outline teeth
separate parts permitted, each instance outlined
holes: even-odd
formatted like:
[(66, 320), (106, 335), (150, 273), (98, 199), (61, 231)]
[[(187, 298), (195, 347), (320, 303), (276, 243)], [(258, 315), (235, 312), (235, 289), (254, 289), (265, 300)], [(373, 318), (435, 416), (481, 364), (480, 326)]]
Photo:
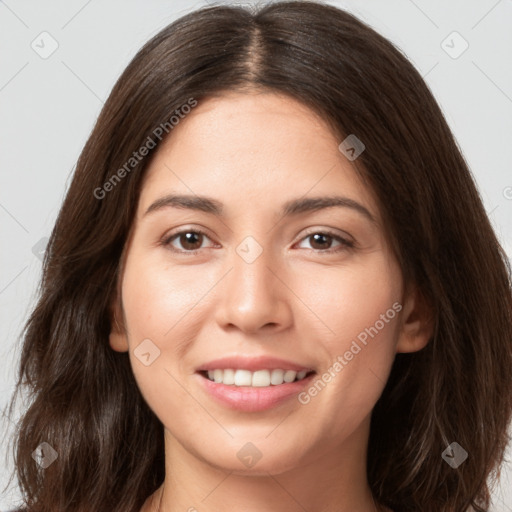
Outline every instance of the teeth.
[(271, 385), (280, 385), (284, 383), (289, 383), (303, 379), (308, 372), (305, 370), (298, 372), (291, 370), (276, 369), (270, 370), (260, 370), (253, 372), (241, 369), (216, 369), (207, 371), (209, 380), (227, 385), (261, 387), (267, 387)]
[(273, 385), (278, 385), (283, 383), (284, 381), (283, 377), (284, 375), (284, 370), (278, 369), (273, 369), (270, 378), (270, 383)]
[[(228, 385), (232, 385), (235, 384), (235, 371), (231, 369), (227, 369), (223, 371), (223, 374), (221, 382)], [(222, 373), (222, 370), (218, 370), (221, 371)]]
[(252, 375), (252, 384), (250, 384), (254, 387), (263, 387), (270, 386), (271, 381), (270, 378), (270, 374), (268, 370), (261, 370), (254, 372)]
[[(235, 371), (234, 380), (234, 384), (237, 386), (251, 386), (252, 377), (252, 373), (250, 371), (244, 370), (237, 370)], [(223, 374), (223, 370), (218, 370), (221, 371)]]
[(292, 382), (295, 380), (297, 373), (297, 372), (290, 370), (289, 370), (284, 373), (284, 378), (283, 376), (284, 382), (290, 383), (288, 382)]

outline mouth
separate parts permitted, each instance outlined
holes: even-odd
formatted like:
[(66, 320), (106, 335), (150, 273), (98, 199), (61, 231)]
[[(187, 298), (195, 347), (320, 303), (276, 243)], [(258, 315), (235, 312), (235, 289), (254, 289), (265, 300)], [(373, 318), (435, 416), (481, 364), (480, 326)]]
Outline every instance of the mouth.
[(279, 407), (291, 406), (300, 404), (297, 397), (312, 381), (317, 373), (313, 368), (289, 361), (265, 356), (253, 357), (235, 355), (207, 363), (196, 369), (195, 374), (199, 380), (198, 384), (208, 399), (225, 408), (242, 412), (260, 412)]

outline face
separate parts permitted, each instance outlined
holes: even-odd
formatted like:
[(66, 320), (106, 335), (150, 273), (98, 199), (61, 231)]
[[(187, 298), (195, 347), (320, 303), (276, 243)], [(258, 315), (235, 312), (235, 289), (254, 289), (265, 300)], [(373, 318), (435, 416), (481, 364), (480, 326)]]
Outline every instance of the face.
[[(293, 99), (273, 94), (225, 94), (202, 102), (175, 127), (148, 167), (125, 260), (121, 283), (123, 330), (113, 330), (109, 340), (113, 350), (128, 350), (134, 374), (142, 394), (164, 426), (169, 449), (182, 450), (211, 465), (236, 472), (275, 473), (310, 463), (341, 447), (367, 423), (373, 407), (382, 392), (396, 352), (418, 350), (427, 340), (410, 335), (407, 317), (415, 304), (403, 295), (401, 272), (385, 237), (380, 213), (371, 191), (360, 182), (350, 162), (338, 149), (340, 142), (316, 114)], [(336, 206), (312, 209), (303, 201), (338, 196), (344, 199)], [(291, 201), (299, 201), (297, 208), (284, 210)], [(170, 196), (190, 196), (188, 202)], [(252, 467), (249, 457), (261, 457)]]

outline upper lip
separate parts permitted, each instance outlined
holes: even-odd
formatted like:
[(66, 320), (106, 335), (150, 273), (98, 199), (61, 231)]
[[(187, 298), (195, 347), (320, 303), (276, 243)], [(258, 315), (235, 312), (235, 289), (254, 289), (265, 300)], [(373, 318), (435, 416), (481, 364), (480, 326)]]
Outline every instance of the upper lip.
[(220, 358), (206, 363), (197, 368), (197, 371), (205, 371), (219, 369), (243, 369), (251, 371), (255, 371), (267, 369), (278, 369), (300, 371), (309, 371), (313, 369), (311, 367), (302, 365), (288, 360), (266, 356), (251, 357), (238, 355)]

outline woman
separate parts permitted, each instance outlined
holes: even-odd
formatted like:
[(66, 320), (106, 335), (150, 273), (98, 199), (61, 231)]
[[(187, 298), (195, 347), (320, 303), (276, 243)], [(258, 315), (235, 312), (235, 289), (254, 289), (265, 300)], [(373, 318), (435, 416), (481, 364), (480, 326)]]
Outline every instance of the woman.
[(511, 415), (512, 303), (509, 263), (490, 225), (471, 174), (433, 96), (417, 71), (392, 44), (346, 11), (313, 2), (277, 2), (252, 13), (242, 8), (210, 7), (188, 14), (161, 31), (140, 50), (117, 82), (80, 157), (45, 255), (41, 297), (26, 327), (18, 383), (27, 385), (33, 399), (21, 420), (16, 440), (16, 470), (28, 511), (233, 511), (485, 511), (490, 501), (488, 479), (501, 467)]

